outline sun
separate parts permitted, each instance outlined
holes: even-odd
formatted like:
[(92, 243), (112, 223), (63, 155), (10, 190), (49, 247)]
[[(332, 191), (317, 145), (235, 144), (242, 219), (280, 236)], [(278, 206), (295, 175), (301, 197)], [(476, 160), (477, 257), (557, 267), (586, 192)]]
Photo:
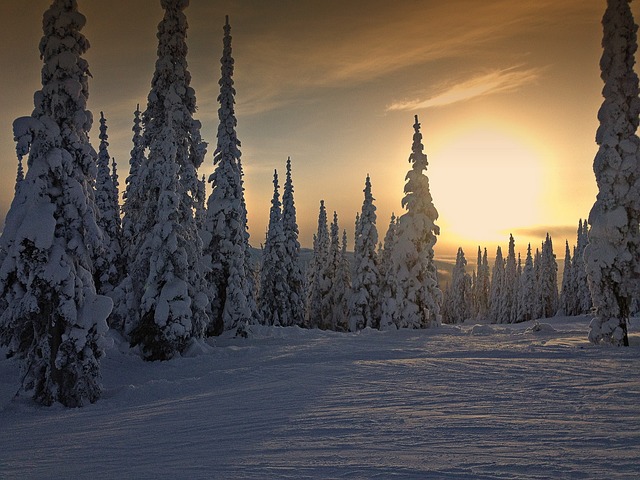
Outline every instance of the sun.
[(442, 232), (441, 239), (447, 243), (483, 244), (503, 242), (512, 230), (537, 224), (540, 220), (543, 185), (543, 157), (536, 147), (514, 134), (498, 128), (484, 127), (468, 129), (457, 133), (430, 154), (429, 176), (435, 204), (439, 212), (439, 222)]

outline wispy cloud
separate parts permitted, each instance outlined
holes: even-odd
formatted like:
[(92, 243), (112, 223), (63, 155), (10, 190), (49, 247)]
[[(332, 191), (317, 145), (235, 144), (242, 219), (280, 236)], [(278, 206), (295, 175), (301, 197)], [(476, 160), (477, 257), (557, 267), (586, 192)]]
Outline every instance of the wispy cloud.
[(434, 107), (440, 107), (470, 100), (476, 98), (503, 92), (507, 92), (516, 90), (527, 84), (534, 82), (541, 75), (541, 68), (522, 69), (515, 67), (498, 70), (476, 76), (456, 84), (445, 87), (439, 94), (426, 99), (418, 99), (407, 101), (395, 102), (387, 107), (387, 111), (399, 111), (423, 109)]

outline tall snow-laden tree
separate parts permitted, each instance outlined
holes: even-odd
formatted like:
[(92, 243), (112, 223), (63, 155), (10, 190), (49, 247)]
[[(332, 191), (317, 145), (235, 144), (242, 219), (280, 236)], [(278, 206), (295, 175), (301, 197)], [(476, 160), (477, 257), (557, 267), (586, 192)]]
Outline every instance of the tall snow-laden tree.
[(548, 318), (556, 314), (558, 306), (558, 293), (557, 272), (558, 268), (553, 249), (552, 240), (548, 232), (542, 247), (540, 277), (539, 286), (542, 308), (541, 317)]
[(291, 171), (291, 160), (289, 156), (286, 166), (286, 179), (283, 192), (282, 209), (282, 220), (285, 239), (285, 258), (286, 282), (289, 288), (289, 301), (291, 316), (291, 324), (302, 326), (305, 320), (305, 305), (306, 301), (305, 292), (305, 281), (300, 262), (300, 244), (298, 239), (299, 231), (297, 223), (295, 202), (294, 201), (294, 190)]
[(140, 233), (134, 239), (131, 255), (134, 260), (130, 270), (133, 302), (135, 314), (129, 320), (127, 329), (132, 345), (140, 345), (143, 357), (148, 360), (162, 360), (171, 358), (183, 351), (192, 339), (203, 335), (208, 319), (205, 309), (208, 303), (204, 282), (202, 262), (202, 243), (194, 216), (198, 186), (197, 168), (201, 165), (207, 148), (200, 135), (200, 122), (193, 118), (196, 108), (196, 101), (186, 60), (187, 50), (186, 40), (187, 22), (184, 10), (189, 4), (188, 0), (161, 0), (164, 16), (158, 27), (158, 57), (145, 112), (141, 115), (144, 127), (142, 145), (150, 150), (139, 171), (141, 187), (146, 190), (139, 218)]
[(395, 272), (393, 265), (392, 254), (395, 248), (397, 236), (396, 227), (396, 216), (392, 213), (388, 229), (384, 238), (384, 245), (380, 255), (380, 320), (380, 329), (384, 330), (397, 327), (396, 290), (397, 292)]
[(429, 187), (429, 180), (425, 173), (428, 165), (427, 156), (423, 151), (422, 136), (417, 114), (415, 118), (412, 152), (409, 158), (412, 167), (406, 175), (405, 196), (402, 201), (402, 205), (408, 211), (398, 219), (397, 232), (397, 242), (392, 255), (393, 274), (396, 278), (396, 290), (395, 298), (396, 304), (397, 326), (401, 328), (424, 328), (441, 325), (440, 306), (442, 299), (442, 293), (439, 287), (433, 249), (440, 231), (435, 222), (438, 216)]
[(224, 28), (223, 51), (221, 62), (221, 70), (218, 118), (217, 146), (214, 156), (215, 169), (209, 178), (211, 185), (211, 193), (207, 202), (207, 212), (203, 236), (205, 257), (209, 265), (206, 277), (210, 290), (210, 300), (211, 322), (208, 329), (208, 335), (218, 335), (224, 330), (232, 329), (246, 323), (254, 323), (251, 300), (248, 296), (247, 284), (251, 281), (251, 272), (247, 272), (248, 260), (248, 252), (246, 222), (246, 213), (243, 189), (240, 144), (236, 131), (237, 121), (235, 114), (235, 91), (233, 78), (234, 64), (232, 53), (230, 27), (227, 16)]
[(378, 256), (376, 252), (376, 247), (378, 243), (378, 234), (376, 224), (377, 217), (371, 187), (370, 178), (368, 174), (365, 181), (363, 205), (357, 223), (354, 251), (354, 274), (352, 280), (352, 290), (350, 300), (350, 330), (354, 331), (363, 329), (367, 327), (374, 328), (379, 328), (380, 319), (379, 304), (380, 273), (378, 266)]
[(44, 15), (40, 51), (44, 64), (42, 71), (42, 88), (34, 96), (34, 110), (30, 117), (18, 118), (13, 124), (18, 156), (28, 156), (28, 171), (8, 212), (0, 244), (5, 255), (0, 268), (0, 295), (5, 307), (0, 318), (0, 338), (11, 354), (23, 360), (22, 388), (32, 393), (37, 402), (48, 405), (58, 402), (73, 408), (97, 401), (101, 393), (99, 360), (106, 345), (107, 317), (112, 309), (112, 300), (105, 296), (97, 295), (92, 274), (92, 257), (102, 246), (102, 235), (97, 223), (93, 193), (96, 174), (96, 153), (89, 143), (88, 134), (93, 118), (87, 108), (89, 71), (87, 62), (82, 56), (89, 47), (89, 41), (80, 33), (86, 18), (78, 12), (76, 0), (55, 0)]
[(499, 309), (499, 316), (496, 320), (497, 323), (514, 323), (517, 316), (518, 288), (517, 275), (517, 265), (515, 251), (515, 242), (513, 236), (510, 235), (507, 258), (505, 264), (504, 276), (501, 295), (501, 305)]
[(317, 232), (314, 236), (313, 247), (313, 256), (309, 266), (308, 275), (308, 315), (307, 326), (310, 328), (321, 328), (325, 325), (323, 306), (326, 302), (325, 298), (328, 294), (330, 283), (326, 276), (327, 267), (329, 262), (329, 247), (330, 243), (328, 226), (327, 221), (326, 209), (323, 201), (321, 199), (318, 220), (318, 225)]
[(636, 134), (639, 122), (640, 106), (638, 78), (634, 68), (638, 26), (634, 22), (628, 0), (609, 0), (603, 19), (603, 53), (600, 62), (604, 101), (598, 113), (600, 124), (596, 134), (596, 142), (599, 146), (593, 166), (598, 188), (597, 197), (589, 215), (589, 243), (585, 250), (585, 257), (590, 289), (596, 311), (590, 326), (589, 340), (595, 343), (607, 343), (617, 345), (628, 345), (627, 325), (633, 298), (639, 293), (640, 263), (640, 140)]
[(503, 304), (502, 299), (504, 292), (505, 262), (503, 258), (501, 247), (498, 245), (495, 260), (492, 272), (490, 296), (489, 315), (492, 323), (497, 323), (502, 317), (502, 310)]
[(195, 213), (194, 211), (196, 224), (199, 232), (201, 232), (203, 228), (206, 221), (206, 180), (204, 174), (201, 179), (198, 180), (198, 189), (196, 194)]
[(471, 316), (471, 278), (466, 271), (467, 262), (463, 250), (460, 246), (457, 252), (456, 263), (453, 269), (450, 290), (450, 297), (451, 299), (449, 317), (450, 323), (458, 324), (463, 322)]
[(98, 226), (103, 230), (103, 242), (104, 248), (96, 254), (94, 261), (94, 277), (97, 293), (112, 296), (112, 292), (120, 284), (124, 265), (122, 261), (121, 234), (121, 225), (119, 207), (119, 196), (117, 183), (117, 172), (115, 176), (109, 165), (111, 158), (108, 151), (108, 137), (106, 120), (102, 111), (100, 121), (100, 142), (97, 163), (97, 172), (95, 202), (98, 209)]
[(289, 302), (290, 297), (289, 286), (286, 281), (286, 252), (285, 245), (286, 241), (283, 229), (281, 206), (277, 170), (273, 176), (274, 191), (271, 206), (267, 236), (262, 253), (262, 258), (259, 305), (265, 324), (270, 325), (287, 326), (292, 324), (292, 319)]

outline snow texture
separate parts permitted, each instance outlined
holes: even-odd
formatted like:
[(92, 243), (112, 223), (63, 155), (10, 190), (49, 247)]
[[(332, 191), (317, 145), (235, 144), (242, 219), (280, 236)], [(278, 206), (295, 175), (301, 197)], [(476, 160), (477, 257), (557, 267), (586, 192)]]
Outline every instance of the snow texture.
[(640, 383), (640, 322), (633, 320), (630, 349), (596, 349), (587, 342), (588, 317), (554, 318), (544, 322), (552, 327), (525, 334), (533, 322), (506, 326), (492, 325), (378, 332), (370, 329), (346, 334), (293, 327), (252, 327), (253, 337), (236, 340), (230, 332), (212, 341), (195, 341), (185, 357), (166, 362), (144, 363), (123, 345), (109, 349), (102, 365), (105, 398), (90, 407), (72, 410), (39, 408), (23, 397), (15, 399), (16, 361), (0, 354), (0, 472), (7, 478), (86, 478), (89, 471), (92, 479), (134, 478), (249, 479), (482, 479), (594, 479), (635, 480), (640, 470), (640, 429), (637, 394)]

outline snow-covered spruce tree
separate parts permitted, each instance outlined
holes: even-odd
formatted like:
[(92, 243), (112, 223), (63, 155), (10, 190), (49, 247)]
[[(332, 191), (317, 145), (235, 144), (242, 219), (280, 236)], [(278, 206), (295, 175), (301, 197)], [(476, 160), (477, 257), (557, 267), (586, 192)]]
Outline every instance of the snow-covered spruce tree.
[(338, 330), (338, 323), (348, 318), (347, 315), (348, 311), (344, 307), (348, 308), (345, 302), (346, 298), (345, 286), (342, 282), (341, 274), (342, 260), (342, 251), (340, 241), (340, 234), (337, 214), (334, 210), (333, 221), (330, 226), (330, 231), (328, 256), (324, 274), (324, 279), (326, 291), (322, 298), (322, 322), (319, 328), (327, 330)]
[(593, 307), (592, 298), (587, 277), (584, 252), (588, 242), (588, 222), (586, 220), (579, 222), (577, 233), (577, 242), (573, 257), (573, 265), (572, 265), (574, 281), (576, 286), (576, 314), (588, 314)]
[(8, 212), (0, 244), (6, 254), (0, 267), (0, 297), (6, 301), (6, 308), (0, 318), (1, 340), (10, 353), (23, 360), (22, 388), (33, 393), (34, 400), (46, 406), (58, 402), (74, 408), (96, 401), (101, 393), (99, 359), (105, 346), (106, 319), (112, 309), (112, 301), (107, 297), (96, 294), (92, 273), (92, 256), (102, 245), (102, 235), (97, 223), (93, 192), (96, 175), (96, 153), (89, 144), (88, 135), (93, 116), (86, 109), (89, 73), (87, 61), (81, 57), (90, 46), (80, 31), (85, 24), (85, 17), (79, 13), (76, 0), (55, 0), (44, 15), (40, 51), (44, 64), (42, 71), (42, 88), (34, 96), (34, 110), (30, 117), (19, 118), (13, 123), (18, 157), (28, 156), (28, 172)]
[(125, 189), (123, 194), (122, 219), (122, 241), (123, 255), (127, 264), (132, 265), (135, 259), (132, 247), (136, 242), (136, 237), (139, 232), (141, 221), (139, 216), (144, 203), (146, 190), (143, 182), (140, 178), (141, 168), (145, 160), (145, 150), (142, 139), (141, 112), (138, 104), (134, 113), (133, 135), (132, 139), (133, 147), (130, 153), (129, 166), (129, 174), (126, 179)]
[(598, 187), (597, 198), (589, 215), (589, 243), (585, 250), (586, 267), (596, 315), (590, 326), (589, 340), (595, 343), (607, 343), (617, 345), (628, 345), (627, 323), (633, 298), (639, 293), (640, 261), (640, 140), (636, 134), (639, 122), (640, 106), (638, 78), (634, 68), (638, 26), (634, 22), (628, 0), (609, 0), (602, 22), (604, 31), (602, 44), (604, 50), (600, 62), (604, 101), (598, 113), (600, 124), (596, 134), (596, 142), (599, 146), (593, 167)]
[(534, 262), (534, 275), (536, 283), (535, 290), (535, 301), (533, 305), (532, 315), (534, 319), (542, 318), (542, 290), (541, 286), (542, 280), (542, 257), (540, 249), (536, 248), (535, 254), (533, 258)]
[(397, 328), (397, 318), (396, 293), (397, 289), (396, 284), (395, 270), (393, 264), (392, 252), (394, 251), (397, 237), (396, 226), (396, 216), (392, 213), (388, 229), (384, 238), (384, 245), (381, 253), (379, 266), (380, 270), (380, 324), (379, 328), (382, 330)]
[(239, 333), (244, 333), (244, 328), (251, 324), (257, 324), (262, 323), (261, 314), (257, 305), (257, 296), (259, 280), (259, 267), (254, 260), (252, 253), (252, 248), (249, 242), (250, 236), (248, 226), (248, 214), (244, 194), (244, 174), (241, 160), (238, 158), (238, 165), (240, 173), (240, 196), (241, 200), (240, 204), (242, 213), (242, 222), (244, 226), (243, 242), (244, 246), (244, 256), (246, 281), (244, 284), (244, 291), (248, 309), (250, 313), (250, 320), (243, 322), (243, 329)]
[(350, 295), (352, 290), (351, 279), (351, 266), (347, 254), (347, 235), (346, 230), (343, 230), (340, 257), (340, 263), (337, 271), (335, 280), (332, 285), (331, 292), (333, 307), (332, 314), (337, 331), (345, 332), (350, 330), (351, 327), (349, 319), (349, 307)]
[(489, 318), (491, 319), (491, 323), (497, 323), (502, 317), (502, 312), (503, 304), (502, 299), (504, 292), (505, 262), (502, 255), (502, 251), (499, 245), (497, 249), (495, 261), (492, 272), (489, 308)]
[(474, 313), (478, 319), (483, 319), (487, 317), (489, 311), (490, 291), (490, 273), (491, 273), (488, 261), (487, 249), (485, 247), (482, 256), (480, 247), (478, 247), (477, 270), (477, 275), (476, 279), (477, 285), (475, 289), (475, 297), (476, 309)]
[(16, 193), (21, 183), (24, 179), (24, 171), (22, 158), (21, 155), (18, 159), (18, 164), (16, 177), (15, 190)]
[(350, 324), (350, 331), (362, 330), (366, 327), (379, 328), (380, 319), (379, 304), (380, 273), (378, 266), (378, 256), (376, 252), (376, 247), (378, 243), (378, 234), (376, 224), (377, 217), (371, 187), (370, 178), (368, 174), (365, 181), (363, 206), (356, 224), (357, 228), (354, 251), (354, 275), (352, 279), (352, 289), (349, 308)]
[(415, 118), (412, 152), (409, 158), (412, 167), (406, 175), (405, 196), (402, 201), (402, 205), (408, 211), (398, 219), (397, 232), (397, 242), (392, 254), (393, 274), (396, 278), (396, 294), (397, 324), (399, 328), (425, 328), (440, 325), (441, 321), (439, 309), (442, 301), (442, 293), (438, 286), (437, 271), (434, 261), (434, 248), (440, 228), (435, 224), (438, 216), (429, 188), (429, 179), (424, 173), (428, 165), (427, 156), (423, 151), (422, 136), (417, 114)]
[(456, 263), (453, 269), (451, 282), (450, 293), (451, 300), (449, 316), (450, 323), (458, 324), (463, 322), (471, 316), (471, 278), (466, 272), (466, 268), (467, 262), (463, 250), (460, 246), (457, 252)]
[(117, 174), (110, 169), (109, 163), (111, 159), (108, 150), (108, 140), (106, 120), (102, 111), (100, 117), (100, 142), (97, 163), (97, 172), (95, 202), (98, 209), (98, 226), (103, 230), (103, 249), (97, 252), (94, 259), (94, 278), (96, 289), (99, 294), (112, 296), (112, 292), (120, 284), (124, 265), (122, 261), (121, 234), (121, 225), (119, 207), (119, 196), (117, 183)]
[(211, 193), (207, 202), (207, 212), (203, 235), (205, 257), (208, 268), (206, 276), (210, 291), (210, 312), (211, 321), (207, 331), (207, 335), (219, 335), (224, 330), (232, 329), (244, 324), (254, 322), (250, 301), (247, 297), (247, 285), (251, 279), (250, 272), (246, 271), (248, 263), (248, 246), (246, 224), (246, 211), (243, 192), (240, 144), (236, 131), (237, 121), (235, 114), (235, 91), (233, 79), (234, 61), (232, 55), (230, 28), (228, 16), (224, 27), (223, 52), (221, 59), (221, 70), (218, 118), (217, 146), (214, 156), (215, 169), (209, 178), (211, 185)]
[(201, 179), (198, 180), (198, 189), (196, 193), (195, 214), (195, 219), (197, 228), (199, 232), (201, 232), (205, 223), (206, 215), (206, 180), (204, 174)]
[(282, 220), (285, 239), (285, 265), (286, 277), (285, 281), (289, 289), (289, 300), (291, 319), (291, 325), (296, 325), (303, 326), (305, 319), (305, 307), (306, 299), (304, 275), (300, 263), (300, 244), (298, 238), (299, 232), (297, 223), (295, 202), (294, 201), (294, 190), (291, 172), (291, 160), (289, 156), (286, 166), (286, 179), (283, 192), (282, 209)]
[(536, 313), (537, 297), (538, 293), (536, 276), (533, 259), (531, 251), (531, 245), (528, 243), (527, 254), (524, 266), (520, 280), (520, 294), (517, 322), (523, 322), (538, 318)]
[(565, 254), (563, 276), (558, 308), (558, 315), (576, 315), (576, 302), (577, 298), (576, 294), (574, 278), (573, 277), (571, 252), (568, 241), (566, 241), (565, 248)]
[(273, 176), (274, 191), (270, 211), (268, 230), (264, 247), (262, 251), (262, 258), (259, 305), (265, 325), (287, 326), (292, 324), (289, 301), (290, 297), (289, 286), (286, 282), (286, 260), (285, 237), (283, 229), (281, 206), (277, 170)]
[(517, 265), (515, 253), (515, 242), (513, 236), (510, 235), (507, 258), (505, 263), (504, 278), (502, 287), (501, 302), (502, 303), (499, 309), (499, 316), (496, 320), (497, 323), (514, 323), (516, 319), (517, 315), (518, 287), (517, 276)]
[(143, 357), (148, 360), (163, 360), (172, 358), (186, 348), (191, 338), (202, 337), (208, 320), (205, 310), (208, 303), (203, 277), (202, 244), (194, 216), (198, 186), (197, 169), (201, 164), (207, 147), (200, 137), (200, 122), (193, 118), (196, 108), (195, 94), (190, 82), (186, 58), (187, 52), (186, 39), (187, 21), (183, 11), (188, 5), (188, 0), (161, 0), (164, 16), (158, 27), (158, 56), (149, 94), (147, 108), (142, 116), (144, 128), (141, 145), (149, 149), (147, 160), (140, 166), (139, 175), (140, 187), (147, 191), (138, 217), (140, 233), (135, 235), (130, 256), (134, 259), (130, 270), (133, 299), (126, 302), (134, 305), (135, 314), (128, 321), (127, 329), (132, 345), (140, 345)]
[(542, 247), (539, 289), (542, 306), (541, 314), (542, 318), (548, 318), (553, 316), (557, 313), (558, 303), (558, 295), (557, 272), (558, 268), (553, 249), (552, 240), (548, 232)]
[(329, 260), (329, 234), (326, 211), (324, 200), (321, 199), (318, 220), (318, 225), (317, 232), (314, 236), (313, 247), (313, 256), (308, 269), (308, 317), (307, 324), (308, 328), (322, 328), (325, 323), (323, 315), (323, 306), (330, 287), (330, 281), (326, 277), (326, 273)]

